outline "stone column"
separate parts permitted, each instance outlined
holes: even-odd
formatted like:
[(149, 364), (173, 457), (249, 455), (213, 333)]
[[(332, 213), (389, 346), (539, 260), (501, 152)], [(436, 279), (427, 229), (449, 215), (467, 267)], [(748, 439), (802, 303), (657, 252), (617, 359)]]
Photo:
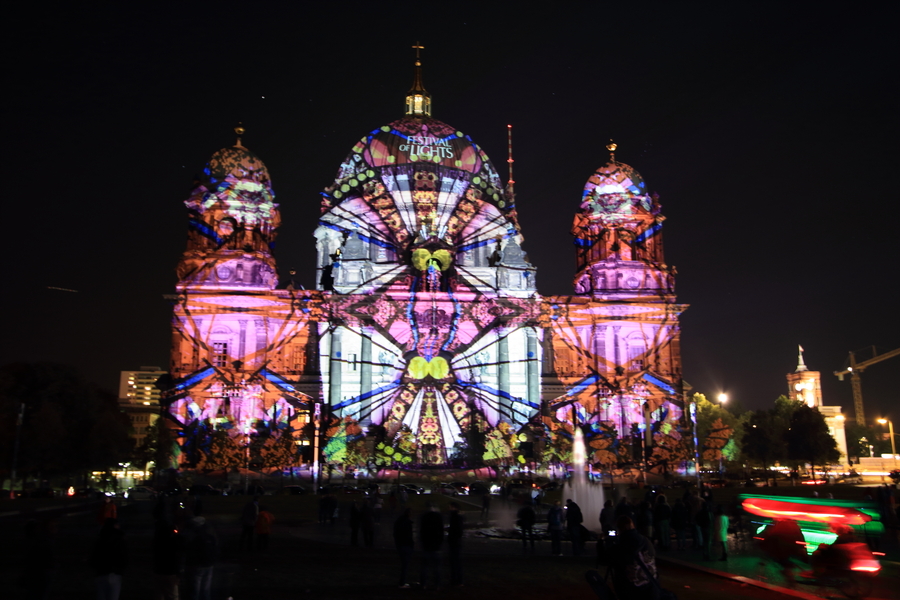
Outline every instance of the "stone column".
[(541, 401), (540, 386), (540, 363), (538, 359), (538, 347), (537, 332), (535, 328), (529, 327), (525, 329), (526, 337), (526, 364), (527, 380), (528, 400), (533, 403), (540, 405)]
[[(361, 384), (360, 393), (364, 395), (372, 390), (372, 341), (371, 337), (375, 331), (370, 327), (363, 327), (361, 331), (361, 356), (360, 379)], [(365, 399), (360, 404), (360, 413), (359, 418), (363, 424), (368, 425), (371, 420), (370, 409), (371, 399)]]
[(335, 327), (331, 333), (329, 363), (329, 391), (328, 398), (329, 404), (333, 406), (339, 404), (342, 399), (341, 391), (342, 375), (341, 327)]
[[(497, 328), (498, 342), (498, 389), (502, 392), (509, 394), (510, 388), (509, 350), (507, 332), (504, 328)], [(510, 401), (505, 398), (500, 398), (500, 406), (506, 409), (504, 412), (510, 413)]]

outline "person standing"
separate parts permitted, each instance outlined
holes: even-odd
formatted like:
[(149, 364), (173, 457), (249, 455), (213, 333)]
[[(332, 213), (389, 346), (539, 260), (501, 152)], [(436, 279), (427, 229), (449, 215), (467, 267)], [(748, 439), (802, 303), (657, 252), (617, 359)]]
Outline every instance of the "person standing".
[(172, 524), (165, 520), (158, 520), (156, 529), (152, 543), (153, 569), (157, 592), (156, 599), (161, 600), (178, 600), (178, 592), (180, 580), (184, 570), (185, 562), (185, 541)]
[[(657, 586), (650, 581), (650, 577), (656, 577), (655, 552), (651, 541), (637, 531), (631, 518), (623, 515), (616, 520), (616, 529), (617, 533), (614, 544), (609, 554), (614, 571), (613, 582), (618, 597), (639, 600), (651, 600), (657, 592)], [(646, 571), (641, 565), (641, 561), (646, 567)]]
[(123, 534), (116, 519), (109, 518), (104, 523), (92, 550), (89, 562), (95, 576), (96, 594), (97, 600), (118, 600), (121, 592), (123, 574), (128, 562), (127, 549)]
[(464, 520), (459, 510), (459, 505), (455, 502), (449, 504), (450, 510), (448, 528), (448, 542), (450, 569), (450, 580), (451, 586), (459, 587), (463, 586), (462, 562), (461, 557), (461, 546), (464, 528)]
[(573, 555), (580, 556), (583, 550), (582, 529), (583, 516), (580, 507), (571, 499), (567, 499), (566, 504), (566, 527), (572, 543)]
[(523, 504), (517, 514), (517, 523), (521, 532), (523, 547), (523, 552), (527, 552), (528, 546), (528, 541), (530, 541), (531, 549), (533, 554), (535, 543), (534, 527), (536, 520), (536, 515), (529, 498)]
[(653, 511), (653, 516), (654, 524), (653, 529), (659, 543), (660, 548), (664, 550), (669, 550), (671, 545), (671, 528), (672, 508), (668, 505), (666, 495), (660, 494), (657, 498), (655, 507)]
[(374, 547), (374, 514), (372, 506), (369, 501), (363, 500), (362, 505), (359, 511), (360, 526), (362, 530), (364, 546), (368, 548)]
[(727, 561), (727, 540), (729, 520), (722, 506), (718, 505), (715, 509), (711, 527), (711, 545), (710, 552), (713, 559), (718, 555), (718, 560), (723, 561)]
[(113, 501), (111, 497), (103, 495), (103, 501), (98, 512), (97, 519), (98, 524), (102, 527), (108, 519), (117, 519), (117, 506)]
[(694, 517), (694, 525), (695, 535), (703, 554), (704, 559), (709, 560), (709, 547), (711, 544), (709, 533), (711, 522), (711, 517), (707, 504), (701, 500), (699, 508)]
[(245, 549), (251, 553), (253, 549), (255, 528), (259, 512), (259, 500), (258, 496), (254, 496), (252, 501), (248, 502), (243, 508), (241, 517), (242, 529), (239, 544), (239, 550), (243, 551)]
[(255, 531), (257, 538), (257, 547), (259, 551), (264, 552), (268, 549), (269, 540), (274, 519), (273, 514), (267, 510), (266, 506), (260, 506), (259, 513), (255, 527)]
[(351, 529), (351, 546), (358, 546), (358, 540), (361, 523), (361, 513), (356, 501), (354, 499), (351, 503), (349, 514), (349, 522)]
[(688, 510), (681, 498), (678, 498), (675, 503), (672, 509), (671, 528), (674, 529), (676, 536), (676, 549), (682, 551), (687, 549), (687, 544), (686, 539), (689, 515)]
[(413, 523), (411, 519), (411, 509), (405, 508), (395, 522), (393, 530), (394, 541), (399, 555), (401, 568), (400, 573), (399, 588), (410, 588), (407, 579), (408, 566), (414, 550)]
[(561, 556), (561, 540), (564, 520), (564, 516), (560, 501), (556, 501), (547, 514), (548, 532), (551, 539), (551, 554), (555, 556)]
[(212, 527), (202, 515), (197, 515), (191, 521), (187, 535), (186, 552), (186, 561), (193, 588), (192, 600), (210, 600), (214, 567), (218, 554), (218, 539)]
[(615, 508), (611, 499), (607, 499), (604, 504), (604, 506), (599, 515), (599, 521), (601, 525), (601, 529), (604, 540), (609, 537), (609, 532), (615, 529)]
[(442, 546), (444, 535), (443, 519), (433, 505), (429, 502), (420, 520), (419, 534), (422, 551), (422, 558), (420, 576), (420, 583), (423, 589), (428, 589), (428, 573), (431, 571), (433, 588), (440, 587), (440, 550)]

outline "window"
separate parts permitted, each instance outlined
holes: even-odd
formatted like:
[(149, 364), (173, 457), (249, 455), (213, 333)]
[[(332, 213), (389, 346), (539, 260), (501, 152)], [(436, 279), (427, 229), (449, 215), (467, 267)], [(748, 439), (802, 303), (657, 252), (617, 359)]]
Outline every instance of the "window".
[(228, 355), (228, 342), (213, 342), (212, 347), (213, 350), (212, 355), (212, 362), (214, 366), (221, 368), (227, 367)]

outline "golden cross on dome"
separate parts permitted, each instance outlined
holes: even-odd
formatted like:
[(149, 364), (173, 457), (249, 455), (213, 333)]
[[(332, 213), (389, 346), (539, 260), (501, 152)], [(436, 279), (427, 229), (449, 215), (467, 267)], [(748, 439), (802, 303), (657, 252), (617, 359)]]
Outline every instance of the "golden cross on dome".
[(418, 66), (420, 63), (420, 50), (424, 49), (424, 46), (420, 45), (420, 44), (417, 40), (416, 44), (411, 47), (416, 50), (416, 65)]

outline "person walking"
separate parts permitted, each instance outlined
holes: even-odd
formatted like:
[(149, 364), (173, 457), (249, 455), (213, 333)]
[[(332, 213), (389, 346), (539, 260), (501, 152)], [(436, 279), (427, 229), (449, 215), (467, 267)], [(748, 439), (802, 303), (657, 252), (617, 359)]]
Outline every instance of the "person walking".
[(440, 551), (443, 543), (444, 535), (443, 519), (432, 503), (429, 502), (420, 520), (419, 532), (422, 555), (420, 578), (420, 584), (423, 589), (429, 589), (428, 576), (430, 570), (432, 576), (431, 580), (434, 590), (440, 586)]
[(573, 555), (580, 556), (583, 550), (582, 529), (583, 516), (580, 507), (571, 499), (567, 499), (566, 504), (566, 525), (569, 536), (572, 543)]
[(274, 519), (274, 515), (264, 506), (260, 506), (259, 513), (255, 527), (255, 531), (257, 538), (257, 547), (260, 552), (265, 552), (268, 548), (269, 540)]
[(551, 541), (551, 554), (554, 556), (561, 556), (561, 541), (564, 519), (565, 519), (562, 507), (560, 501), (556, 501), (552, 507), (548, 510), (547, 517), (547, 526)]
[(458, 503), (452, 502), (449, 504), (450, 512), (448, 523), (448, 542), (450, 569), (450, 582), (451, 586), (459, 587), (463, 586), (463, 581), (461, 551), (461, 547), (464, 528), (464, 519), (460, 512)]
[(109, 518), (104, 522), (91, 553), (89, 563), (94, 572), (97, 600), (119, 600), (122, 586), (122, 577), (128, 562), (127, 549), (123, 533), (119, 527), (117, 519)]
[(529, 498), (524, 502), (522, 507), (518, 510), (517, 517), (517, 524), (521, 532), (523, 548), (523, 552), (527, 552), (528, 548), (528, 542), (530, 541), (532, 554), (534, 552), (535, 542), (534, 526), (536, 521), (536, 515)]
[(414, 550), (413, 523), (411, 517), (411, 509), (405, 508), (400, 515), (395, 521), (393, 531), (394, 542), (397, 549), (400, 560), (400, 568), (399, 588), (410, 588), (409, 584), (407, 580), (408, 566)]

